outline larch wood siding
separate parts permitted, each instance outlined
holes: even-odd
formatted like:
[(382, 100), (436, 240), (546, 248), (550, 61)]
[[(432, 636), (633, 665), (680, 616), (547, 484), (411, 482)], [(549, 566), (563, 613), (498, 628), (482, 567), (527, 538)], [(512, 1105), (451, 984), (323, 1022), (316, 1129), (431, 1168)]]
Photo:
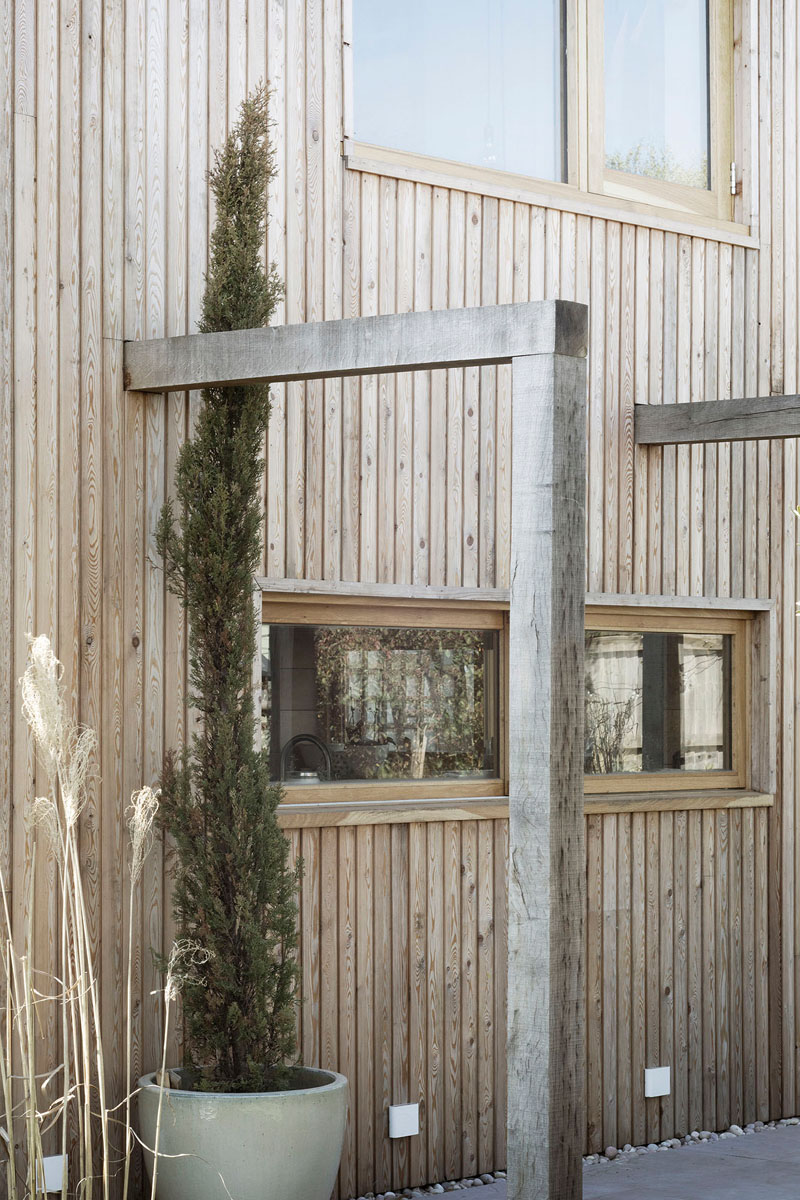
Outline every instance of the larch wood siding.
[[(213, 212), (204, 175), (248, 88), (269, 79), (278, 163), (267, 249), (287, 284), (278, 320), (293, 321), (557, 297), (589, 303), (588, 591), (772, 597), (778, 601), (779, 786), (774, 809), (591, 816), (587, 819), (587, 1150), (798, 1112), (800, 1028), (796, 697), (800, 666), (796, 643), (798, 454), (796, 441), (635, 449), (632, 406), (798, 391), (798, 1), (734, 4), (737, 39), (737, 97), (758, 73), (757, 145), (745, 146), (745, 194), (758, 196), (758, 246), (693, 234), (575, 213), (347, 169), (342, 158), (342, 0), (6, 0), (0, 15), (0, 638), (0, 857), (21, 929), (31, 848), (22, 810), (40, 782), (17, 693), (29, 630), (53, 638), (75, 715), (98, 730), (102, 754), (83, 823), (82, 843), (114, 1088), (124, 1077), (124, 1033), (119, 998), (127, 917), (124, 812), (132, 789), (157, 779), (165, 747), (181, 745), (191, 721), (186, 682), (186, 620), (165, 587), (153, 530), (198, 398), (124, 395), (121, 340), (189, 333), (197, 323)], [(505, 820), (469, 820), (292, 831), (292, 844), (307, 863), (301, 899), (303, 986), (298, 1030), (304, 1059), (342, 1069), (351, 1079), (352, 1107), (340, 1177), (341, 1197), (504, 1166)], [(277, 386), (266, 449), (263, 572), (269, 576), (497, 587), (508, 585), (511, 411), (508, 367)], [(151, 948), (171, 939), (169, 851), (161, 846), (148, 862), (137, 904), (135, 1070), (154, 1067), (162, 1032)], [(39, 966), (55, 969), (53, 865), (40, 859)], [(387, 1103), (421, 1100), (421, 1137), (388, 1141)], [(671, 1063), (673, 1094), (642, 1104), (642, 1068)], [(44, 1021), (42, 1060), (57, 1061), (56, 1021)]]

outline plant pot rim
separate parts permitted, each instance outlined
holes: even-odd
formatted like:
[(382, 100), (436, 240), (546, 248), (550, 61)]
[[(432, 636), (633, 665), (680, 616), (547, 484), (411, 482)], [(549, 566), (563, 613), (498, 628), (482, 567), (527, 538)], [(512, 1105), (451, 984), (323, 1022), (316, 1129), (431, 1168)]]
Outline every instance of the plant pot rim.
[[(302, 1088), (256, 1092), (222, 1092), (180, 1089), (171, 1087), (165, 1089), (165, 1096), (188, 1098), (201, 1101), (216, 1100), (221, 1101), (230, 1100), (243, 1101), (317, 1094), (337, 1090), (348, 1084), (347, 1077), (332, 1070), (299, 1065), (287, 1069), (291, 1071), (302, 1071), (307, 1073), (325, 1077), (325, 1082)], [(138, 1088), (142, 1091), (161, 1091), (160, 1085), (155, 1082), (157, 1072), (153, 1071), (138, 1078)], [(177, 1069), (167, 1067), (168, 1071)]]

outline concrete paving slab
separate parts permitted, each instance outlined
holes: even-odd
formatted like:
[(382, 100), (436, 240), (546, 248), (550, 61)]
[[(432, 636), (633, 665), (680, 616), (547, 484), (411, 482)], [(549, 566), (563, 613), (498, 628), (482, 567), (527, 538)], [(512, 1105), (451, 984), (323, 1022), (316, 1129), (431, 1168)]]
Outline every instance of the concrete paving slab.
[(800, 1127), (785, 1127), (744, 1136), (621, 1159), (612, 1163), (584, 1167), (584, 1200), (696, 1200), (797, 1200), (800, 1195)]
[[(583, 1200), (800, 1200), (800, 1126), (768, 1130), (740, 1137), (623, 1158), (610, 1163), (585, 1166), (583, 1174)], [(506, 1183), (500, 1182), (474, 1189), (475, 1200), (507, 1200)]]

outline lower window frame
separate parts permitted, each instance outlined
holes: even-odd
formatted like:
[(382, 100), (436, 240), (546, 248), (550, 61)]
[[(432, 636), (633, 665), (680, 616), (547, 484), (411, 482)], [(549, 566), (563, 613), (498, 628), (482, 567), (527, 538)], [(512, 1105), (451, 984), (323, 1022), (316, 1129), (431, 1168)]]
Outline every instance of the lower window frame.
[[(509, 591), (505, 589), (409, 586), (396, 584), (362, 584), (259, 577), (255, 582), (255, 613), (259, 622), (267, 611), (273, 616), (279, 609), (296, 623), (315, 623), (324, 605), (333, 605), (343, 615), (369, 608), (376, 625), (387, 611), (429, 609), (437, 618), (427, 623), (432, 627), (446, 618), (456, 625), (466, 613), (489, 629), (500, 621), (500, 773), (495, 778), (472, 781), (398, 781), (321, 784), (305, 788), (294, 786), (279, 806), (279, 822), (287, 828), (334, 824), (353, 825), (386, 821), (399, 822), (507, 817), (508, 777), (508, 724), (507, 720)], [(662, 776), (652, 790), (611, 788), (584, 794), (584, 814), (744, 808), (772, 805), (777, 787), (777, 616), (775, 599), (664, 596), (594, 593), (586, 595), (586, 611), (590, 621), (596, 611), (614, 611), (631, 621), (636, 612), (648, 613), (663, 622), (670, 614), (683, 623), (705, 617), (748, 621), (747, 673), (747, 774), (742, 786), (676, 788)], [(254, 662), (254, 703), (260, 720), (260, 654)]]
[(775, 725), (776, 701), (776, 674), (774, 648), (776, 644), (776, 607), (773, 599), (742, 599), (593, 594), (586, 596), (586, 629), (616, 628), (636, 631), (643, 627), (664, 632), (726, 632), (734, 635), (732, 695), (732, 748), (736, 757), (730, 772), (686, 772), (682, 778), (657, 772), (626, 775), (584, 776), (584, 804), (586, 812), (654, 811), (712, 807), (744, 807), (771, 803), (776, 787), (777, 733)]
[[(491, 777), (458, 780), (416, 779), (331, 781), (305, 786), (299, 784), (285, 785), (281, 811), (303, 805), (365, 807), (454, 802), (459, 805), (497, 801), (508, 797), (508, 729), (507, 706), (508, 682), (508, 593), (501, 589), (407, 588), (397, 585), (306, 585), (315, 590), (302, 591), (303, 581), (260, 581), (260, 598), (256, 597), (257, 612), (262, 623), (305, 625), (361, 625), (482, 630), (497, 630), (499, 646), (498, 719), (499, 727), (498, 774)], [(257, 692), (256, 710), (260, 717), (260, 670), (253, 684)]]

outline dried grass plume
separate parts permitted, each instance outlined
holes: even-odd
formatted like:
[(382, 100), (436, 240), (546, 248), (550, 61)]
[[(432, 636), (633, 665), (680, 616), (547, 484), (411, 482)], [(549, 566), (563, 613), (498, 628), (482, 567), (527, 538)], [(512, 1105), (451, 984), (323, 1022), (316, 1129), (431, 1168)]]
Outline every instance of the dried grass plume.
[(28, 635), (29, 651), (28, 666), (20, 681), (23, 713), (34, 737), (41, 761), (47, 771), (51, 785), (59, 784), (65, 819), (69, 828), (75, 825), (87, 799), (87, 786), (97, 745), (96, 733), (87, 727), (82, 729), (69, 718), (62, 683), (63, 668), (54, 653), (49, 639), (43, 635), (35, 637)]
[(131, 844), (131, 884), (134, 885), (138, 880), (145, 860), (151, 848), (153, 840), (153, 827), (159, 804), (158, 791), (146, 786), (133, 794), (128, 811), (128, 827)]

